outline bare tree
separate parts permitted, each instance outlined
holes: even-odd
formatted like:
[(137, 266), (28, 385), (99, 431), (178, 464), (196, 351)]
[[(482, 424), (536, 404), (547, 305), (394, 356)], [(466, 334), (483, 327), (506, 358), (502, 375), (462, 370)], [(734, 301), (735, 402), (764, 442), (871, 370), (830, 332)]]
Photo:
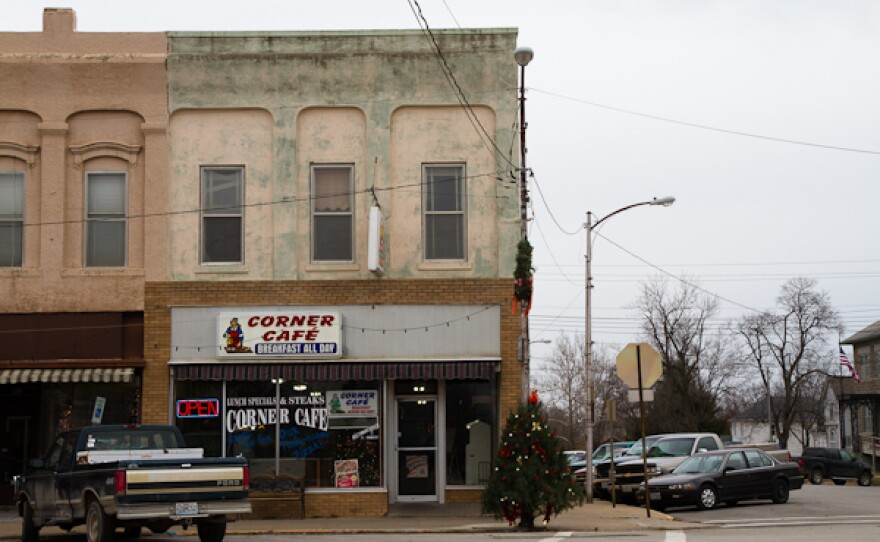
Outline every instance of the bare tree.
[(673, 290), (664, 278), (653, 278), (642, 285), (642, 293), (635, 306), (641, 314), (643, 329), (650, 343), (660, 352), (663, 362), (664, 374), (656, 389), (654, 402), (645, 422), (652, 431), (663, 432), (688, 430), (698, 431), (727, 432), (727, 423), (722, 411), (725, 396), (735, 384), (741, 368), (732, 354), (731, 341), (715, 321), (718, 311), (717, 298), (704, 293), (693, 281), (683, 281)]
[(585, 414), (585, 386), (584, 341), (582, 336), (575, 335), (573, 338), (563, 333), (556, 339), (553, 352), (550, 359), (542, 368), (537, 380), (540, 387), (548, 394), (544, 404), (549, 408), (553, 404), (562, 418), (562, 430), (557, 432), (568, 440), (570, 447), (580, 446), (584, 442), (582, 426)]
[[(786, 447), (798, 410), (814, 392), (816, 375), (826, 373), (823, 366), (827, 364), (828, 336), (843, 333), (839, 316), (833, 308), (827, 293), (816, 289), (816, 280), (801, 277), (791, 279), (784, 284), (777, 299), (778, 310), (744, 317), (739, 324), (739, 335), (744, 343), (746, 360), (757, 370), (766, 393), (772, 397), (774, 390), (778, 389), (779, 399), (771, 402), (771, 420), (781, 446)], [(816, 402), (821, 402), (821, 398), (815, 397)]]

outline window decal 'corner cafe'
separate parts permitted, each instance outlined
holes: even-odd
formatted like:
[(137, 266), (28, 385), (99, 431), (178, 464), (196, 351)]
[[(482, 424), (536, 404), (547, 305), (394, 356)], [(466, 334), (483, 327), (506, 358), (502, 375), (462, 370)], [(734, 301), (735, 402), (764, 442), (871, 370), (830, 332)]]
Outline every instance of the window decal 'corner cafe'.
[(225, 313), (218, 315), (217, 324), (217, 338), (219, 346), (218, 358), (340, 358), (342, 354), (341, 333), (341, 318), (338, 312), (315, 312), (294, 310), (283, 310)]

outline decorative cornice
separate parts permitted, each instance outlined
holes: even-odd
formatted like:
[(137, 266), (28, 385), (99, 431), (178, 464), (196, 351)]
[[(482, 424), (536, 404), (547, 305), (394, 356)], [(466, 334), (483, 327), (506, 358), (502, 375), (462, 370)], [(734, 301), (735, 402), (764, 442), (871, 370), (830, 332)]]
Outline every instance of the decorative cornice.
[(6, 142), (0, 141), (0, 156), (4, 156), (16, 158), (26, 162), (29, 168), (35, 165), (36, 155), (39, 150), (39, 148), (11, 142)]
[(44, 122), (37, 125), (38, 129), (42, 134), (47, 135), (66, 135), (69, 128), (68, 124), (64, 122)]
[(137, 158), (142, 146), (128, 145), (110, 142), (96, 142), (83, 145), (72, 145), (68, 148), (74, 157), (74, 163), (75, 167), (79, 168), (83, 162), (94, 158), (107, 156), (114, 157), (127, 161), (131, 167), (137, 166)]

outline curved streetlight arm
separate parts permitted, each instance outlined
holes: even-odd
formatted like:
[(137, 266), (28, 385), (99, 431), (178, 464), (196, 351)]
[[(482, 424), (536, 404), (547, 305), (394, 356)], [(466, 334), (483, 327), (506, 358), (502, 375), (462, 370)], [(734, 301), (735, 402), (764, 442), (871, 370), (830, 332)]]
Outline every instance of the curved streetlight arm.
[(599, 219), (592, 225), (588, 224), (587, 228), (593, 228), (598, 227), (601, 223), (615, 215), (633, 208), (646, 205), (659, 205), (667, 207), (673, 204), (676, 198), (672, 197), (664, 197), (662, 198), (654, 198), (653, 200), (636, 203), (623, 207), (612, 212)]

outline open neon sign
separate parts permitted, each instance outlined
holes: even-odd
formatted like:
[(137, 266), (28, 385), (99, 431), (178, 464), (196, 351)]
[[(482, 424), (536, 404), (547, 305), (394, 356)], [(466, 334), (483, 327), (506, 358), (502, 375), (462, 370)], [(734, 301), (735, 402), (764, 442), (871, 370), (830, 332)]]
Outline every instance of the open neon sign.
[(177, 401), (177, 418), (206, 418), (219, 416), (219, 399), (211, 398), (213, 399), (183, 399)]

